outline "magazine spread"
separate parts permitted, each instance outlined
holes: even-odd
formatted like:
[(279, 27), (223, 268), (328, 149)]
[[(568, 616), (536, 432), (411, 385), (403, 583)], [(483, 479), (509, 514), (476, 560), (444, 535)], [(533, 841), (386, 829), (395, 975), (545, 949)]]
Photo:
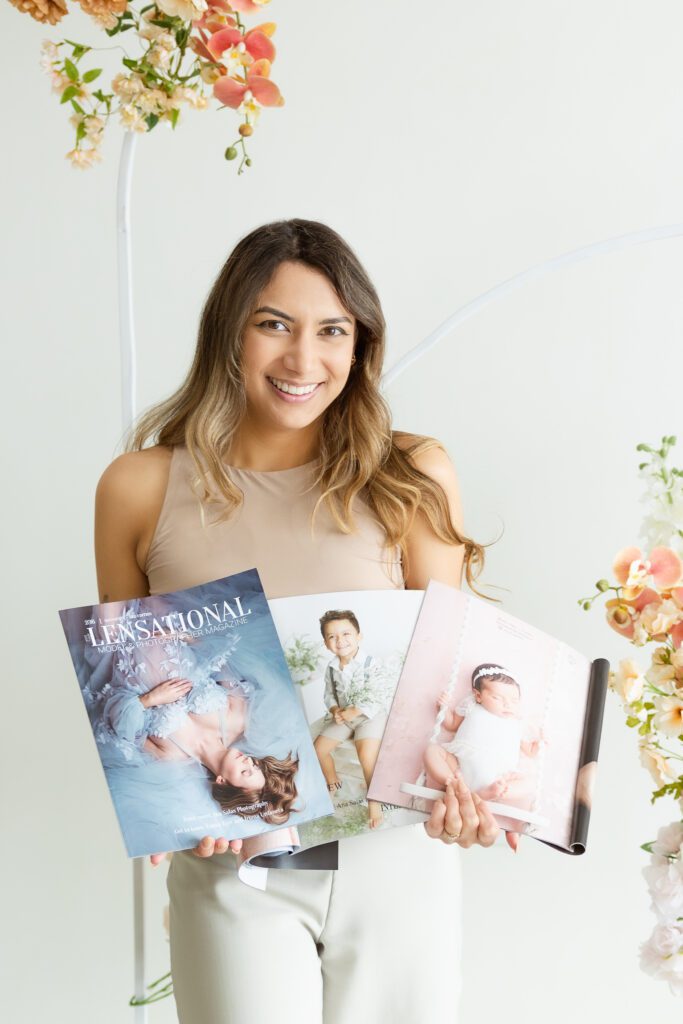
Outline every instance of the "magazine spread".
[[(289, 848), (285, 832), (280, 850), (267, 849), (274, 837), (259, 837), (245, 841), (239, 859), (262, 866), (321, 867), (336, 866), (336, 845), (328, 846), (334, 840), (423, 821), (425, 813), (381, 800), (368, 801), (367, 792), (389, 712), (424, 592), (389, 589), (337, 592), (273, 599), (268, 602), (293, 680), (299, 692), (318, 759), (334, 806), (334, 815), (319, 819), (298, 827)], [(305, 860), (301, 852), (315, 847), (324, 851), (324, 859)], [(272, 857), (274, 851), (297, 856)]]
[(609, 666), (605, 659), (589, 660), (571, 647), (487, 602), (432, 579), (426, 591), (384, 735), (369, 791), (370, 801), (384, 801), (428, 813), (435, 799), (443, 795), (448, 779), (459, 773), (469, 788), (486, 800), (501, 828), (525, 833), (566, 852), (577, 854), (585, 850)]
[(193, 848), (205, 834), (235, 839), (264, 834), (292, 839), (297, 827), (332, 812), (333, 807), (256, 568), (198, 586), (144, 598), (66, 609), (59, 612), (80, 688), (129, 857)]

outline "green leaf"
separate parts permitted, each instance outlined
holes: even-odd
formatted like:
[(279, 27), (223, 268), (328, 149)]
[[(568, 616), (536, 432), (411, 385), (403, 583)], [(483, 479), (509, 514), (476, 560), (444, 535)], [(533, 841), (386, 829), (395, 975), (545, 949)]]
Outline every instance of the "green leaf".
[(640, 846), (641, 849), (648, 853), (651, 853), (654, 840), (645, 843)]
[(105, 94), (103, 93), (101, 89), (100, 89), (93, 91), (93, 95), (101, 102), (106, 102)]
[(88, 52), (91, 48), (90, 46), (84, 45), (68, 39), (63, 40), (73, 48), (73, 55), (74, 59), (79, 59), (84, 53)]
[(85, 113), (85, 111), (75, 99), (71, 99), (71, 104), (74, 110), (83, 116)]
[(121, 27), (120, 32), (122, 33), (127, 31), (133, 28), (135, 28), (135, 24), (129, 24)]
[(148, 126), (148, 130), (152, 130), (158, 122), (159, 118), (157, 114), (150, 113), (145, 119)]
[(170, 119), (173, 130), (175, 128), (179, 118), (180, 112), (179, 108), (173, 108), (170, 112)]
[(649, 720), (641, 724), (638, 731), (640, 735), (647, 735), (650, 730), (650, 724)]
[(626, 720), (626, 724), (630, 729), (641, 724), (639, 718), (632, 716), (628, 716)]
[(84, 138), (86, 134), (85, 124), (82, 122), (77, 125), (76, 131), (76, 141), (78, 142)]
[(131, 58), (122, 58), (122, 62), (127, 68), (132, 69), (137, 69), (138, 65), (137, 61)]
[(73, 62), (67, 58), (66, 58), (64, 62), (64, 68), (67, 75), (72, 82), (78, 82), (79, 78), (79, 73), (77, 68)]
[(78, 87), (74, 85), (71, 85), (66, 87), (60, 99), (60, 103), (65, 103), (70, 100), (76, 95), (78, 94)]
[(87, 71), (83, 76), (83, 82), (88, 83), (94, 81), (102, 72), (102, 68), (97, 68)]

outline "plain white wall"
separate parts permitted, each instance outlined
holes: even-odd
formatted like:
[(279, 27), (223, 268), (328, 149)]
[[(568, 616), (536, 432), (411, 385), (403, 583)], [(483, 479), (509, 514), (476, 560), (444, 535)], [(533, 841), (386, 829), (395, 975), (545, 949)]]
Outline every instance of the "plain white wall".
[[(274, 3), (265, 14), (277, 23), (274, 75), (287, 101), (283, 109), (264, 111), (250, 147), (254, 165), (239, 178), (221, 156), (237, 125), (229, 111), (186, 112), (176, 133), (159, 129), (138, 141), (133, 200), (140, 409), (167, 395), (190, 361), (200, 306), (226, 254), (244, 232), (271, 219), (300, 215), (329, 222), (353, 244), (379, 289), (390, 328), (390, 364), (461, 304), (520, 270), (573, 247), (651, 225), (682, 220), (683, 129), (680, 48), (683, 12), (675, 0), (434, 2), (420, 7), (404, 0)], [(5, 677), (0, 721), (5, 1019), (20, 1024), (48, 1015), (53, 1024), (109, 1024), (132, 1019), (126, 1002), (132, 987), (131, 876), (59, 625), (56, 609), (93, 601), (92, 506), (96, 479), (115, 454), (120, 431), (114, 198), (121, 131), (112, 124), (102, 166), (74, 172), (61, 155), (72, 145), (66, 114), (37, 64), (42, 38), (97, 39), (79, 12), (51, 31), (4, 4), (0, 15), (6, 46), (3, 59), (3, 360)], [(635, 541), (641, 515), (635, 445), (676, 431), (680, 425), (683, 239), (607, 255), (527, 286), (465, 325), (389, 390), (397, 425), (443, 438), (460, 474), (468, 532), (492, 541), (485, 580), (503, 587), (504, 607), (586, 652), (615, 660), (632, 653), (595, 612), (588, 616), (575, 601), (609, 570), (615, 549)], [(650, 785), (614, 697), (610, 694), (588, 855), (572, 860), (527, 839), (516, 857), (503, 848), (464, 852), (465, 989), (460, 1020), (470, 1024), (502, 1013), (510, 1022), (597, 1020), (608, 1014), (627, 1022), (681, 1011), (666, 987), (638, 972), (636, 951), (651, 929), (639, 847), (675, 809), (648, 805)], [(160, 921), (165, 898), (163, 867), (149, 875), (150, 978), (168, 969), (168, 952)], [(151, 1008), (150, 1021), (173, 1021), (168, 1001)]]

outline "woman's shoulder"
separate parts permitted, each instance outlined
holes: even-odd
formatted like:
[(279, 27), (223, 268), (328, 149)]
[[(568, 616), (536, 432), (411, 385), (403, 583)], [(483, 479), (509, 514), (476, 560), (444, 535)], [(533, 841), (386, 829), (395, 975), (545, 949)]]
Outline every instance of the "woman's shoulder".
[(402, 431), (392, 431), (392, 438), (395, 445), (404, 453), (415, 468), (440, 484), (447, 491), (457, 487), (457, 480), (454, 465), (442, 442), (433, 437)]
[(97, 496), (99, 501), (109, 501), (129, 507), (134, 506), (147, 508), (163, 501), (168, 479), (173, 448), (168, 446), (156, 445), (142, 450), (123, 453), (113, 460), (100, 476), (97, 486)]

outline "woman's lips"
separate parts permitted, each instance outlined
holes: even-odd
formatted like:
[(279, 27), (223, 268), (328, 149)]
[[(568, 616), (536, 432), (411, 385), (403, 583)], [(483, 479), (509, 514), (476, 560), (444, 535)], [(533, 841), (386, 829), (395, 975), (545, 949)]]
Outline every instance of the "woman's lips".
[(322, 382), (317, 383), (309, 392), (302, 394), (294, 394), (283, 391), (275, 384), (273, 378), (267, 377), (268, 382), (276, 395), (284, 401), (292, 403), (300, 403), (305, 402), (312, 398), (318, 391), (322, 385)]

